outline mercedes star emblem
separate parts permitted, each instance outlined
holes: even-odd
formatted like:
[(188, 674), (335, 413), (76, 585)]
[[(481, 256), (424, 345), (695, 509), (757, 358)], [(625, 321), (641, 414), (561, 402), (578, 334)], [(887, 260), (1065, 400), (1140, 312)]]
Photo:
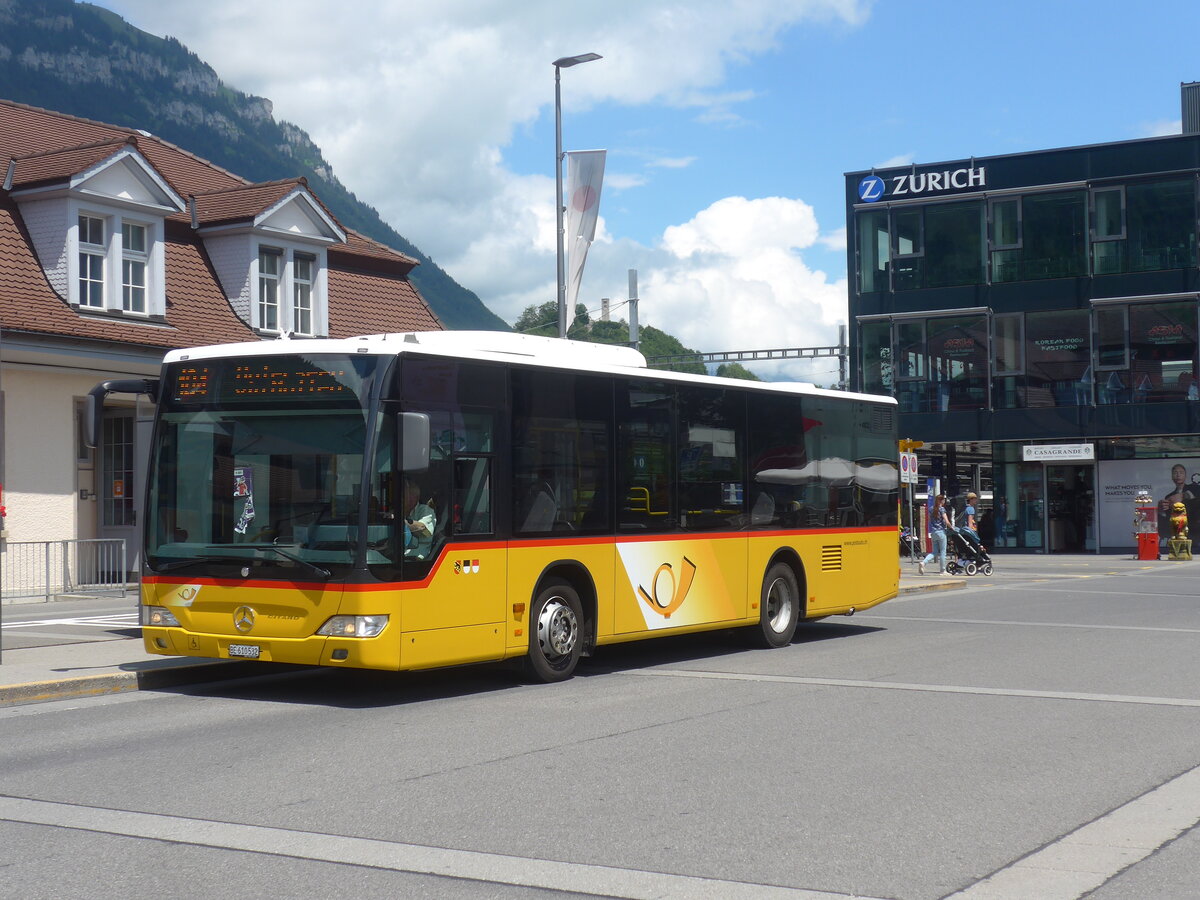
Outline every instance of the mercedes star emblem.
[(235, 610), (233, 615), (235, 628), (240, 632), (244, 633), (250, 631), (254, 626), (256, 614), (252, 607), (246, 606), (240, 606)]

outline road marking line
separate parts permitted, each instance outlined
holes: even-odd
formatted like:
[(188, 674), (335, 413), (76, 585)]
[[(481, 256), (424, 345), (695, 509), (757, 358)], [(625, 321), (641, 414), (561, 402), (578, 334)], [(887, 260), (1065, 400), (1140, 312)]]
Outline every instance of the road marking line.
[(122, 614), (120, 615), (36, 620), (19, 622), (4, 623), (3, 629), (12, 629), (45, 626), (75, 626), (108, 627), (116, 626), (127, 627), (139, 624), (137, 614)]
[[(232, 850), (484, 882), (638, 900), (821, 900), (848, 900), (852, 895), (603, 866), (555, 861), (276, 828), (0, 796), (0, 820)], [(856, 895), (857, 900), (874, 900)]]
[(1108, 702), (1140, 705), (1200, 708), (1200, 699), (1151, 697), (1131, 695), (1120, 695), (994, 688), (967, 686), (885, 682), (742, 673), (732, 673), (694, 670), (646, 668), (620, 671), (613, 674), (641, 676), (674, 677), (790, 684), (810, 686), (844, 687), (923, 692), (1044, 699)]
[(855, 618), (879, 620), (922, 622), (933, 623), (984, 625), (1001, 625), (1046, 628), (1068, 628), (1092, 630), (1142, 631), (1153, 632), (1186, 633), (1200, 633), (1200, 628), (1179, 628), (1147, 626), (1086, 624), (1076, 623), (1061, 623), (1038, 621), (1000, 620), (987, 620), (906, 616), (889, 616), (866, 613), (857, 615)]
[(945, 900), (1024, 900), (1035, 897), (1039, 900), (1075, 900), (1093, 891), (1129, 867), (1144, 859), (1200, 821), (1200, 767), (1196, 767), (1148, 792), (964, 889), (948, 896)]

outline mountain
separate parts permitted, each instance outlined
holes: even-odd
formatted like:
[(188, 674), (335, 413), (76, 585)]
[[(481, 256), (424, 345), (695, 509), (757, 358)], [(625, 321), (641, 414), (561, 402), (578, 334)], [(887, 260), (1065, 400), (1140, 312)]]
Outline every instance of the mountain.
[(215, 71), (174, 38), (159, 38), (139, 30), (105, 9), (71, 0), (0, 0), (0, 96), (14, 101), (124, 127), (145, 130), (255, 183), (305, 175), (314, 191), (344, 225), (421, 261), (409, 277), (448, 329), (508, 330), (509, 326), (487, 308), (476, 294), (465, 288), (381, 219), (378, 212), (341, 185), (319, 148), (303, 130), (290, 123), (275, 121), (269, 99), (247, 95), (223, 84)]

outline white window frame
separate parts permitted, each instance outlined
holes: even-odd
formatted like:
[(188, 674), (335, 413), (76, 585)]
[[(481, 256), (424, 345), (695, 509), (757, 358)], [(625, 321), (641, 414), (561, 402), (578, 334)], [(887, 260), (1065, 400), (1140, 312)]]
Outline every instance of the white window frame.
[[(264, 238), (256, 242), (253, 249), (251, 283), (254, 287), (251, 308), (251, 326), (260, 333), (276, 335), (291, 334), (308, 337), (325, 336), (328, 332), (326, 305), (327, 273), (327, 259), (324, 249), (310, 246), (290, 246), (282, 242)], [(273, 327), (268, 326), (266, 314), (270, 305), (264, 303), (263, 290), (268, 283), (274, 284), (276, 319)], [(278, 271), (274, 277), (263, 271), (262, 262), (264, 254), (269, 254), (278, 259)], [(308, 279), (298, 277), (298, 260), (308, 264)], [(303, 326), (306, 313), (308, 319), (307, 328)], [(307, 302), (307, 309), (301, 302), (302, 296)]]
[[(121, 266), (122, 310), (127, 313), (146, 314), (148, 301), (149, 243), (148, 239), (150, 230), (144, 223), (124, 218), (121, 222)], [(141, 251), (127, 247), (126, 229), (141, 229), (143, 239)], [(133, 295), (135, 291), (140, 291), (141, 309), (134, 308)], [(141, 272), (140, 284), (130, 277), (131, 272)]]
[[(73, 203), (70, 207), (71, 225), (69, 232), (70, 253), (68, 257), (69, 302), (82, 312), (111, 313), (139, 319), (165, 316), (165, 257), (163, 220), (130, 215), (124, 210), (103, 207), (98, 204)], [(126, 262), (140, 265), (143, 278), (142, 290), (143, 310), (127, 309), (127, 293)], [(145, 251), (126, 250), (124, 246), (124, 225), (136, 226), (143, 229)], [(85, 241), (80, 219), (98, 220), (102, 222), (104, 241), (103, 245)], [(101, 283), (101, 304), (88, 302), (85, 284)], [(89, 260), (100, 259), (102, 272), (99, 279), (88, 278)]]
[(294, 334), (308, 336), (313, 336), (313, 311), (314, 285), (316, 270), (316, 259), (312, 254), (294, 253), (292, 259), (292, 321)]
[[(284, 252), (278, 248), (260, 246), (256, 255), (256, 273), (255, 316), (258, 328), (264, 332), (277, 333), (282, 332), (283, 320), (280, 298), (286, 259)], [(264, 260), (274, 260), (275, 271), (268, 271), (268, 267), (264, 266)], [(275, 321), (270, 324), (268, 312), (273, 312)]]
[[(105, 264), (108, 251), (106, 237), (109, 232), (109, 224), (106, 218), (81, 211), (76, 219), (77, 256), (78, 274), (75, 286), (79, 305), (84, 308), (93, 309), (104, 309), (107, 302)], [(91, 239), (94, 228), (99, 230), (99, 243)], [(98, 293), (99, 302), (93, 302), (95, 293)], [(93, 270), (93, 266), (98, 266), (98, 273)], [(87, 235), (85, 236), (85, 222)]]

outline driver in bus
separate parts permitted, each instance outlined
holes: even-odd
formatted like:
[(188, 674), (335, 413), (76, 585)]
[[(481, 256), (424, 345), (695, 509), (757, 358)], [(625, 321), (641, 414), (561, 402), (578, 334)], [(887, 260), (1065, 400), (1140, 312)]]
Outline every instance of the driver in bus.
[(432, 548), (432, 539), (436, 524), (436, 517), (433, 508), (420, 500), (420, 488), (412, 479), (406, 479), (404, 485), (404, 508), (408, 509), (404, 523), (404, 555), (409, 558), (426, 559)]

